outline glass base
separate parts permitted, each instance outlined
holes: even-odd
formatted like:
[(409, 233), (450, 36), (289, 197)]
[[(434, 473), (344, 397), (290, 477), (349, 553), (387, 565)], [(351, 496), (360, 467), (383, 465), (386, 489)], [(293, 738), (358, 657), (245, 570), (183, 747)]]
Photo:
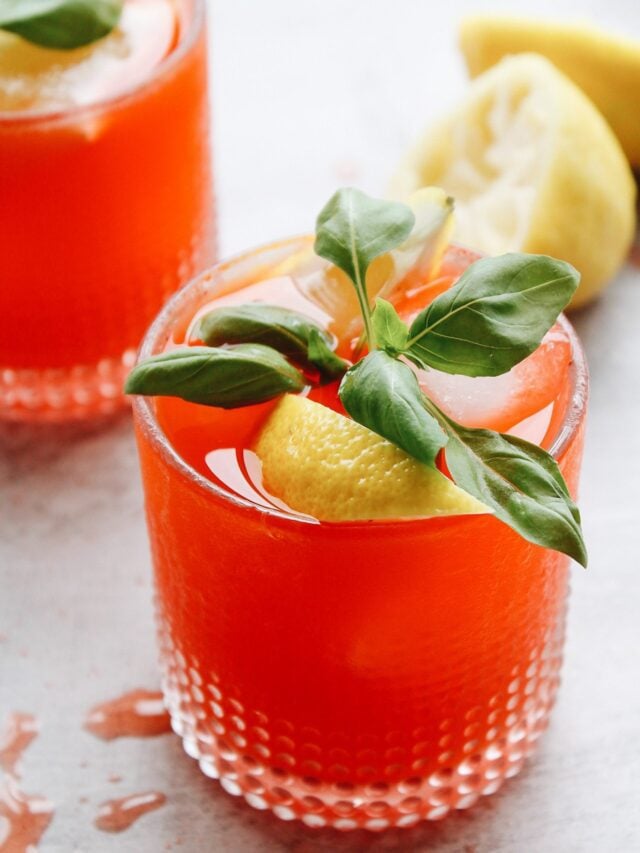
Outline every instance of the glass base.
[[(367, 778), (360, 744), (343, 763), (352, 765), (353, 774), (330, 782), (313, 775), (312, 762), (329, 769), (337, 754), (312, 727), (297, 732), (287, 720), (270, 720), (264, 712), (246, 708), (233, 692), (228, 694), (215, 676), (200, 669), (196, 660), (188, 660), (163, 632), (161, 638), (165, 676), (163, 687), (174, 730), (182, 739), (186, 754), (197, 760), (204, 774), (219, 781), (226, 793), (243, 797), (252, 808), (270, 811), (286, 821), (297, 819), (310, 827), (332, 827), (339, 830), (366, 829), (378, 832), (390, 827), (410, 827), (424, 820), (440, 820), (452, 811), (471, 807), (483, 796), (492, 794), (520, 771), (547, 725), (557, 690), (562, 659), (563, 626), (558, 624), (543, 648), (533, 651), (524, 667), (514, 667), (510, 683), (484, 707), (477, 706), (464, 714), (462, 720), (442, 720), (442, 736), (434, 753), (432, 744), (421, 743), (419, 729), (410, 734), (414, 742), (406, 757), (406, 772), (398, 779), (398, 765), (385, 768), (386, 778)], [(447, 742), (456, 729), (464, 730), (465, 742), (455, 761)], [(378, 744), (390, 760), (388, 735)], [(299, 765), (292, 752), (314, 757)]]
[(136, 358), (136, 351), (130, 348), (118, 359), (104, 359), (93, 365), (83, 365), (67, 368), (28, 369), (0, 368), (0, 420), (6, 420), (31, 423), (57, 423), (94, 418), (114, 413), (125, 405), (126, 399), (123, 394), (123, 383)]

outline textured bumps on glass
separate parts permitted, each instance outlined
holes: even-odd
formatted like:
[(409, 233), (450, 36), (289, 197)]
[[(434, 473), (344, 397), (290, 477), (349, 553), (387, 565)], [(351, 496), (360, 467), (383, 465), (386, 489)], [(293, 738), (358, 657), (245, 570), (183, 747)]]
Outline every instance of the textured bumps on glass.
[[(188, 658), (173, 640), (165, 623), (159, 628), (165, 696), (175, 732), (182, 738), (184, 749), (210, 778), (217, 779), (227, 793), (241, 797), (258, 810), (270, 810), (282, 820), (300, 819), (309, 827), (331, 827), (341, 830), (364, 828), (378, 832), (389, 827), (410, 827), (423, 820), (440, 820), (453, 810), (471, 808), (480, 797), (492, 794), (519, 772), (547, 725), (559, 682), (564, 632), (564, 611), (538, 648), (531, 649), (525, 661), (512, 668), (508, 682), (487, 702), (441, 720), (437, 740), (426, 741), (420, 725), (408, 733), (391, 732), (368, 734), (364, 729), (356, 744), (339, 732), (320, 732), (311, 725), (295, 725), (284, 719), (273, 719), (266, 708), (249, 708), (234, 686), (222, 683), (216, 673), (203, 671), (197, 659)], [(383, 773), (376, 775), (372, 767), (383, 767)]]
[(108, 337), (110, 329), (120, 335), (124, 325), (126, 332), (125, 340), (132, 343), (119, 358), (103, 358), (95, 364), (86, 364), (61, 368), (32, 368), (0, 367), (0, 419), (24, 422), (59, 422), (87, 419), (109, 415), (123, 408), (127, 401), (123, 393), (125, 380), (135, 362), (141, 322), (148, 322), (171, 295), (209, 262), (214, 250), (215, 217), (208, 211), (206, 220), (193, 236), (189, 248), (180, 252), (171, 269), (163, 274), (159, 269), (155, 277), (147, 275), (148, 287), (131, 288), (130, 303), (116, 303), (111, 299), (93, 299), (93, 316), (99, 315), (101, 325), (99, 334)]
[(20, 369), (8, 368), (0, 369), (0, 417), (5, 420), (51, 422), (85, 418), (110, 414), (123, 406), (123, 387), (126, 376), (135, 362), (135, 349), (129, 349), (118, 359), (104, 359), (95, 365), (86, 365), (68, 368), (32, 369)]

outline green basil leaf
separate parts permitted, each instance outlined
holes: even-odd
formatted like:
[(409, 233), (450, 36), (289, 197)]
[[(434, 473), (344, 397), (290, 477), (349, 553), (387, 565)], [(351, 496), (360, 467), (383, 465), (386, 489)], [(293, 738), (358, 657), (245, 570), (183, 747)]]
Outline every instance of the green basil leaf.
[(0, 0), (0, 28), (12, 32), (33, 43), (47, 48), (58, 49), (73, 49), (92, 43), (109, 34), (117, 25), (121, 16), (124, 0)]
[(570, 264), (542, 255), (512, 253), (477, 261), (463, 273), (456, 285), (435, 299), (414, 321), (410, 329), (407, 355), (441, 371), (472, 376), (495, 376), (506, 372), (533, 352), (571, 298), (579, 283), (580, 275)]
[(587, 563), (587, 555), (580, 525), (580, 513), (570, 495), (557, 463), (545, 450), (520, 438), (497, 433), (490, 430), (465, 428), (447, 419), (449, 438), (445, 452), (447, 465), (455, 483), (481, 501), (494, 509), (496, 516), (530, 542), (565, 553), (585, 567)]
[(320, 330), (311, 327), (309, 334), (309, 339), (307, 357), (308, 361), (314, 365), (321, 373), (325, 377), (329, 379), (333, 379), (343, 375), (349, 367), (348, 363), (338, 356), (327, 344), (326, 338)]
[(447, 443), (447, 437), (437, 421), (425, 408), (423, 395), (415, 375), (410, 367), (381, 350), (376, 350), (357, 363), (345, 374), (339, 389), (339, 396), (347, 412), (354, 420), (392, 442), (423, 463), (434, 468), (438, 451)]
[(188, 401), (216, 407), (233, 408), (260, 403), (287, 392), (299, 392), (306, 386), (303, 376), (276, 350), (260, 344), (241, 344), (222, 348), (202, 347), (187, 347), (152, 356), (134, 367), (125, 384), (125, 394), (176, 396)]
[(207, 313), (200, 320), (193, 334), (211, 346), (254, 342), (269, 346), (298, 361), (311, 361), (327, 378), (333, 378), (345, 372), (348, 365), (332, 351), (332, 338), (310, 319), (295, 311), (266, 303), (248, 303), (241, 305), (217, 308)]
[(408, 328), (398, 315), (394, 307), (386, 300), (377, 297), (372, 318), (372, 322), (376, 344), (391, 353), (402, 352), (406, 347), (408, 339)]
[(414, 224), (415, 216), (409, 207), (401, 203), (372, 198), (355, 188), (345, 188), (336, 192), (318, 215), (316, 226), (315, 252), (344, 271), (354, 284), (365, 324), (366, 333), (371, 345), (375, 345), (370, 319), (371, 311), (366, 286), (366, 271), (373, 260), (406, 240)]

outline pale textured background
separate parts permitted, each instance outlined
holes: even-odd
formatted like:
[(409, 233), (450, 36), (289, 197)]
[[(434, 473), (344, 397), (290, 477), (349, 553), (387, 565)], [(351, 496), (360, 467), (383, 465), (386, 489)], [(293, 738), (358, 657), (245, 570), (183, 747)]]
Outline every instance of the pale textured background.
[[(134, 447), (127, 415), (101, 431), (0, 429), (0, 720), (11, 710), (31, 711), (41, 718), (42, 734), (25, 755), (23, 787), (54, 799), (58, 810), (40, 848), (45, 853), (181, 850), (233, 853), (407, 850), (443, 853), (614, 853), (640, 850), (638, 778), (640, 771), (640, 519), (638, 442), (640, 335), (640, 274), (627, 269), (601, 302), (575, 317), (590, 359), (594, 385), (581, 499), (592, 562), (588, 573), (575, 568), (564, 681), (551, 728), (527, 769), (498, 795), (442, 823), (381, 836), (320, 834), (251, 811), (204, 778), (173, 736), (104, 744), (81, 730), (87, 707), (133, 688), (158, 684), (150, 604), (149, 565)], [(382, 192), (395, 162), (416, 132), (464, 90), (465, 76), (455, 45), (455, 23), (464, 11), (502, 8), (589, 19), (640, 35), (638, 0), (545, 0), (483, 4), (451, 0), (220, 0), (210, 5), (216, 161), (223, 255), (277, 237), (310, 230), (316, 212), (339, 183), (355, 183), (372, 192)], [(167, 793), (167, 807), (148, 815), (122, 836), (103, 835), (91, 827), (98, 802), (151, 788)], [(111, 773), (124, 776), (119, 785), (107, 782)]]

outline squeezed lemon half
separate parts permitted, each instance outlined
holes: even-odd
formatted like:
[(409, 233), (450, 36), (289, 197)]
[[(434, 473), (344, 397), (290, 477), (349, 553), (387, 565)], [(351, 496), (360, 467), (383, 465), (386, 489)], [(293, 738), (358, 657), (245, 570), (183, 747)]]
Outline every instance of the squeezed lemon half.
[(300, 396), (284, 395), (265, 424), (254, 448), (261, 462), (264, 484), (268, 490), (295, 510), (328, 521), (489, 513), (490, 509), (456, 486), (441, 473), (422, 464), (393, 444), (352, 420), (320, 404)]
[(640, 123), (638, 119), (638, 101), (640, 90), (640, 40), (613, 36), (586, 24), (567, 24), (491, 15), (473, 15), (464, 19), (460, 28), (460, 45), (470, 74), (474, 77), (491, 67), (506, 55), (528, 51), (534, 51), (548, 58), (589, 96), (610, 124), (632, 164), (640, 166)]
[(394, 195), (404, 198), (423, 185), (439, 184), (456, 200), (456, 228), (453, 236), (461, 242), (492, 255), (520, 251), (551, 255), (571, 262), (583, 276), (572, 305), (579, 305), (594, 297), (613, 276), (626, 257), (635, 231), (635, 183), (624, 153), (607, 123), (585, 94), (547, 60), (536, 54), (523, 54), (505, 58), (473, 82), (464, 101), (452, 114), (427, 132), (402, 163), (391, 187)]

